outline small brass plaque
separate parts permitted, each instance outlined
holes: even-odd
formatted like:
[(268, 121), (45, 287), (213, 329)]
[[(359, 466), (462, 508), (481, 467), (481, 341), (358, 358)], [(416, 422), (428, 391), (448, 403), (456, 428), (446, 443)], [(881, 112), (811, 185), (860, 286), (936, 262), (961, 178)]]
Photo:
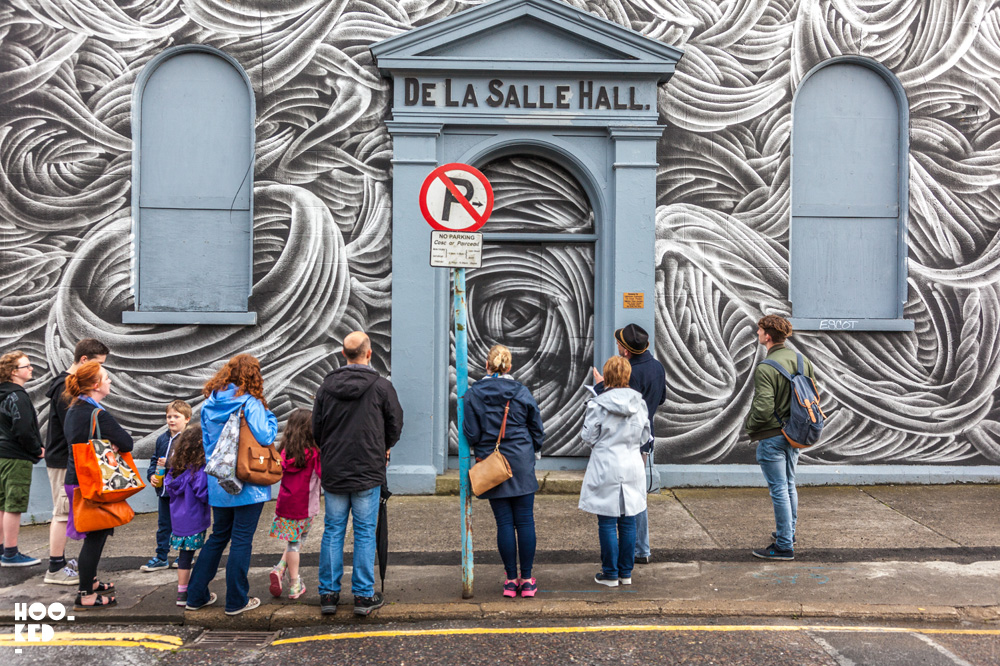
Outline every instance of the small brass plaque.
[(644, 293), (642, 292), (633, 293), (625, 292), (623, 295), (623, 308), (628, 309), (644, 309)]

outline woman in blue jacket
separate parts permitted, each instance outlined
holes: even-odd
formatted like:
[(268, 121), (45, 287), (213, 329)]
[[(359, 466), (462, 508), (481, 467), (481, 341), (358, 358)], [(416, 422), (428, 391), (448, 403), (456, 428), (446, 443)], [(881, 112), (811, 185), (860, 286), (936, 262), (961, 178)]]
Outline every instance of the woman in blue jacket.
[[(270, 487), (245, 482), (240, 493), (231, 495), (221, 488), (216, 478), (208, 476), (208, 498), (213, 513), (212, 532), (194, 566), (189, 584), (186, 610), (196, 610), (215, 602), (218, 595), (209, 592), (208, 585), (217, 573), (223, 550), (231, 543), (226, 569), (226, 596), (225, 611), (227, 615), (235, 615), (259, 607), (260, 599), (249, 597), (248, 573), (252, 550), (252, 542), (264, 504), (271, 499)], [(250, 431), (260, 444), (269, 445), (274, 441), (278, 428), (277, 418), (268, 408), (263, 393), (263, 384), (259, 361), (249, 354), (241, 354), (232, 358), (205, 384), (203, 392), (207, 399), (201, 407), (201, 421), (206, 460), (211, 457), (223, 429), (230, 416), (242, 409)]]
[[(487, 376), (473, 385), (464, 396), (464, 432), (478, 461), (493, 453), (504, 417), (505, 407), (509, 404), (504, 437), (500, 443), (500, 450), (509, 462), (513, 477), (479, 496), (489, 500), (497, 525), (497, 544), (507, 574), (502, 588), (504, 597), (534, 597), (537, 590), (537, 581), (531, 576), (536, 543), (533, 513), (534, 495), (538, 488), (535, 472), (536, 453), (541, 451), (544, 433), (540, 411), (529, 390), (511, 377), (512, 359), (509, 349), (496, 344), (489, 352), (486, 364)], [(520, 557), (520, 577), (518, 577), (518, 553)]]

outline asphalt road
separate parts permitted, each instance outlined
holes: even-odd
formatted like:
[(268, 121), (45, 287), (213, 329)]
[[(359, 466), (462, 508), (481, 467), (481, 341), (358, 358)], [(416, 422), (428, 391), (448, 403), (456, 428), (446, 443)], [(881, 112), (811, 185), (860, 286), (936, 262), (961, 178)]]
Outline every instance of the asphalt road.
[(196, 627), (156, 626), (123, 628), (119, 631), (81, 627), (57, 635), (60, 646), (43, 646), (15, 642), (8, 627), (0, 641), (0, 653), (11, 654), (9, 664), (95, 666), (217, 666), (242, 663), (264, 666), (390, 665), (397, 666), (528, 664), (533, 666), (691, 664), (737, 665), (912, 666), (992, 666), (1000, 662), (1000, 629), (988, 626), (914, 625), (910, 626), (805, 624), (797, 623), (749, 624), (732, 618), (711, 621), (670, 619), (660, 623), (521, 622), (404, 624), (341, 628), (332, 633), (329, 627), (304, 628), (256, 636), (247, 632), (203, 632)]

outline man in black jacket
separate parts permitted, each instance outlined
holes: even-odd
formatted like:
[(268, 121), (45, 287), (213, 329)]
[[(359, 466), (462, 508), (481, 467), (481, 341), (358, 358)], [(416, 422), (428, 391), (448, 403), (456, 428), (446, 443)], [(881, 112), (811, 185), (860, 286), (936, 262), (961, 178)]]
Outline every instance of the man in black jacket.
[(45, 455), (45, 461), (52, 494), (53, 510), (49, 536), (49, 564), (44, 579), (45, 584), (78, 585), (78, 575), (75, 559), (67, 561), (65, 555), (70, 500), (65, 491), (65, 482), (68, 461), (69, 445), (64, 434), (63, 425), (69, 404), (63, 397), (66, 378), (86, 362), (93, 361), (103, 364), (106, 360), (109, 350), (105, 344), (93, 338), (84, 338), (77, 343), (74, 350), (73, 364), (65, 371), (59, 373), (52, 381), (46, 393), (49, 403), (49, 413)]
[(39, 564), (40, 560), (20, 553), (17, 547), (21, 515), (28, 507), (33, 465), (39, 461), (44, 454), (36, 413), (24, 386), (32, 377), (33, 367), (29, 359), (23, 352), (13, 351), (0, 357), (0, 523), (3, 535), (3, 554), (0, 558), (0, 567), (25, 567)]
[[(664, 366), (648, 351), (648, 333), (636, 324), (630, 324), (614, 332), (619, 355), (628, 359), (631, 367), (629, 387), (640, 393), (647, 406), (650, 428), (650, 440), (641, 447), (644, 465), (652, 453), (655, 440), (654, 417), (658, 406), (664, 403), (666, 395), (666, 378)], [(649, 564), (651, 557), (647, 509), (636, 516), (636, 540), (635, 563)], [(596, 384), (594, 388), (598, 394), (604, 391), (603, 378), (596, 368), (592, 368)]]
[(343, 551), (348, 515), (352, 515), (354, 538), (352, 585), (355, 614), (365, 616), (385, 604), (382, 594), (374, 590), (375, 535), (381, 487), (385, 482), (390, 448), (399, 440), (403, 422), (403, 413), (393, 386), (370, 366), (372, 350), (368, 336), (360, 331), (350, 333), (344, 340), (343, 352), (347, 365), (329, 373), (318, 390), (313, 411), (313, 433), (321, 453), (322, 485), (325, 492), (325, 520), (319, 567), (319, 587), (322, 614), (334, 614), (339, 600), (343, 567)]

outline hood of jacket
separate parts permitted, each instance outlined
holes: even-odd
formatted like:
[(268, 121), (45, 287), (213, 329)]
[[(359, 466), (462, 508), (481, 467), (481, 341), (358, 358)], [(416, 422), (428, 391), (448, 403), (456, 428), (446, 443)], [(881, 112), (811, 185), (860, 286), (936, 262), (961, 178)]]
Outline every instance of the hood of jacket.
[(591, 400), (609, 412), (627, 417), (641, 410), (645, 411), (647, 407), (640, 393), (630, 388), (616, 388), (605, 391)]
[(18, 392), (27, 393), (23, 387), (13, 382), (0, 383), (0, 402), (7, 398), (10, 394)]
[(201, 409), (202, 418), (217, 424), (224, 424), (234, 412), (238, 411), (251, 396), (248, 394), (236, 395), (237, 389), (236, 385), (230, 384), (227, 389), (214, 391), (211, 399), (204, 402)]
[(64, 371), (55, 377), (46, 392), (46, 396), (50, 401), (54, 400), (57, 396), (65, 391), (65, 379), (69, 376), (67, 372)]
[(470, 389), (486, 406), (503, 406), (509, 401), (513, 400), (522, 388), (521, 384), (508, 376), (493, 377), (487, 376), (474, 384)]
[(345, 366), (330, 372), (324, 380), (322, 388), (341, 401), (358, 400), (379, 379), (379, 373), (368, 365), (355, 364)]

